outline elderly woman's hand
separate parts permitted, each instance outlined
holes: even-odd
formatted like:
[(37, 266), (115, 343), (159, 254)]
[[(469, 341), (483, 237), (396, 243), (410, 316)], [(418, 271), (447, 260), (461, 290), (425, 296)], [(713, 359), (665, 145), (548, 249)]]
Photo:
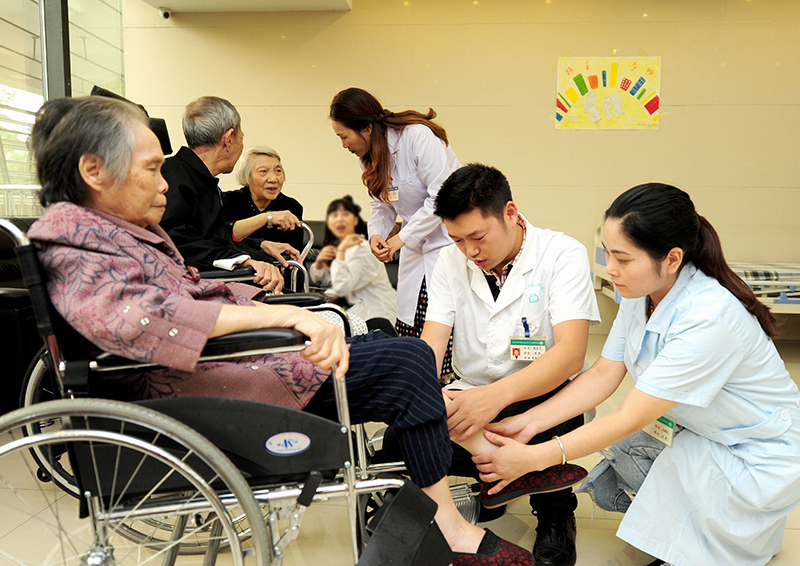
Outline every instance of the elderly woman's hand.
[(265, 291), (271, 291), (275, 294), (280, 294), (284, 284), (283, 278), (280, 272), (274, 265), (264, 262), (249, 259), (241, 265), (248, 265), (254, 268), (256, 272), (254, 282), (259, 285), (262, 285)]
[(349, 347), (346, 342), (342, 330), (337, 326), (326, 321), (310, 311), (298, 309), (297, 318), (293, 325), (296, 330), (306, 335), (312, 343), (300, 352), (303, 357), (325, 369), (331, 368), (333, 364), (338, 364), (335, 377), (340, 379), (344, 377), (349, 365)]
[(337, 364), (336, 378), (343, 378), (349, 366), (349, 347), (346, 342), (342, 330), (337, 326), (326, 321), (311, 311), (288, 305), (266, 305), (262, 303), (256, 303), (252, 306), (222, 305), (217, 321), (209, 334), (209, 338), (244, 331), (262, 328), (293, 328), (307, 337), (310, 344), (300, 351), (303, 357), (326, 370)]
[(274, 211), (272, 214), (272, 221), (273, 227), (282, 230), (293, 230), (297, 228), (301, 228), (301, 222), (294, 214), (289, 211)]
[(288, 266), (287, 260), (283, 258), (282, 254), (287, 253), (293, 261), (301, 262), (301, 257), (299, 252), (289, 244), (264, 240), (260, 244), (261, 250), (277, 259), (284, 268)]

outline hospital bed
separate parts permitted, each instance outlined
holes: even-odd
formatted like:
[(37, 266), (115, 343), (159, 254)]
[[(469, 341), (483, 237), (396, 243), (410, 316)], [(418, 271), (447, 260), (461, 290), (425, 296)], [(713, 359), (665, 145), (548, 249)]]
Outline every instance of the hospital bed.
[[(769, 307), (773, 314), (800, 314), (800, 264), (778, 263), (751, 263), (729, 262), (730, 267), (753, 291), (758, 299)], [(595, 290), (619, 303), (621, 299), (605, 270), (606, 263), (602, 240), (602, 225), (596, 229), (594, 251), (592, 259), (592, 273)]]

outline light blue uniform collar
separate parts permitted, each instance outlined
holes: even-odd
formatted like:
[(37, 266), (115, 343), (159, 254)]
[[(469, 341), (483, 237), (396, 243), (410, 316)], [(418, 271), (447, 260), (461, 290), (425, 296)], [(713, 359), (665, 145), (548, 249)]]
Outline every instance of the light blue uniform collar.
[[(671, 313), (673, 313), (683, 291), (698, 271), (697, 267), (691, 263), (687, 263), (682, 268), (679, 273), (678, 277), (672, 287), (657, 307), (650, 318), (646, 323), (645, 327), (647, 331), (662, 334), (668, 328), (671, 318)], [(645, 307), (642, 311), (642, 316), (645, 316), (646, 300), (643, 300)]]

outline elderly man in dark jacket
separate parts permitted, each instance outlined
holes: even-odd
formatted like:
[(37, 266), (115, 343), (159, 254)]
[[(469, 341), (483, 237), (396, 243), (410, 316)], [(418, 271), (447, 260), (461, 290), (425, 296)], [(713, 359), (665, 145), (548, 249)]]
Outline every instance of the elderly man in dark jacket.
[(256, 282), (265, 271), (265, 262), (276, 260), (285, 265), (283, 258), (274, 258), (260, 249), (241, 242), (234, 242), (222, 212), (222, 198), (217, 175), (232, 172), (243, 150), (243, 135), (240, 115), (231, 103), (222, 98), (207, 96), (195, 100), (186, 107), (183, 119), (183, 127), (188, 147), (182, 147), (174, 156), (167, 159), (162, 168), (162, 173), (170, 188), (166, 210), (160, 224), (169, 235), (183, 256), (187, 264), (200, 269), (218, 268), (231, 269), (236, 266), (252, 266), (256, 271)]

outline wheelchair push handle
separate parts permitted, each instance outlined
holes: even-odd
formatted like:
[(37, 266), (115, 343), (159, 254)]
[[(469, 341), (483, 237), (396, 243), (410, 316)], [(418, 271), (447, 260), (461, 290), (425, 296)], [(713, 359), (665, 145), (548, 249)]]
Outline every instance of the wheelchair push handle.
[(54, 333), (53, 327), (48, 310), (49, 301), (44, 277), (43, 277), (35, 248), (22, 230), (8, 219), (0, 218), (0, 230), (4, 231), (15, 244), (14, 250), (18, 260), (24, 284), (28, 290), (37, 323), (37, 328), (40, 336), (45, 337)]
[(301, 222), (301, 227), (305, 233), (307, 237), (307, 241), (302, 251), (300, 252), (301, 262), (305, 261), (308, 254), (313, 247), (315, 240), (314, 233), (312, 229), (309, 225), (304, 222)]

